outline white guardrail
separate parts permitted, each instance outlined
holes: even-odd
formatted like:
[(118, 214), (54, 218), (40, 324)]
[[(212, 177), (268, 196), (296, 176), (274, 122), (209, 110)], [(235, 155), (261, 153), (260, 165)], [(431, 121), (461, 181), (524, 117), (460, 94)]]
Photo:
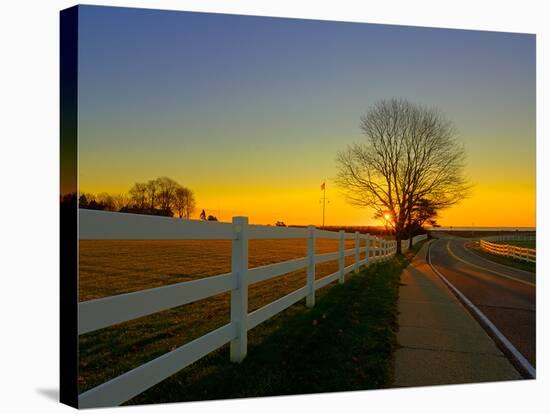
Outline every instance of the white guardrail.
[[(225, 292), (231, 292), (230, 323), (79, 395), (79, 408), (119, 405), (144, 391), (229, 342), (231, 362), (241, 362), (247, 354), (247, 331), (297, 302), (305, 297), (307, 307), (315, 305), (315, 291), (336, 280), (343, 284), (346, 274), (372, 262), (388, 259), (396, 252), (396, 242), (362, 234), (320, 230), (312, 226), (305, 228), (292, 228), (257, 225), (248, 225), (248, 217), (234, 217), (232, 223), (224, 223), (79, 209), (79, 240), (135, 239), (210, 240), (232, 240), (231, 272), (206, 278), (93, 300), (79, 303), (79, 334), (83, 334), (199, 300)], [(248, 269), (248, 239), (296, 239), (307, 239), (307, 257), (277, 263)], [(305, 286), (248, 314), (248, 285), (307, 267), (307, 281)], [(339, 250), (331, 253), (315, 254), (316, 238), (339, 239)], [(315, 264), (338, 259), (339, 270), (320, 279), (315, 280)], [(355, 240), (355, 248), (344, 250), (344, 240)], [(345, 268), (345, 256), (355, 256), (354, 263)], [(365, 259), (360, 260), (361, 249), (366, 253)], [(415, 237), (415, 242), (427, 236)]]
[(498, 236), (491, 236), (480, 239), (480, 245), (481, 249), (489, 253), (502, 256), (510, 257), (514, 259), (534, 263), (536, 263), (536, 249), (526, 248), (504, 243), (507, 241), (525, 241), (536, 240), (536, 236), (526, 235), (500, 235)]

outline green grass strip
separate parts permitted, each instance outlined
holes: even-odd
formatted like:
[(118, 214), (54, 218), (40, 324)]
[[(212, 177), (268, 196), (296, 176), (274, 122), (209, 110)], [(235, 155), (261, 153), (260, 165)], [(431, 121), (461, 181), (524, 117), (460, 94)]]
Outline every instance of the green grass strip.
[[(384, 388), (391, 383), (391, 364), (396, 343), (398, 290), (401, 271), (410, 262), (404, 255), (383, 263), (372, 265), (356, 274), (350, 274), (344, 284), (328, 286), (319, 292), (315, 308), (309, 309), (300, 302), (265, 323), (273, 325), (268, 335), (249, 344), (248, 357), (240, 364), (233, 364), (229, 362), (227, 345), (131, 400), (127, 404), (138, 404), (298, 394)], [(420, 242), (407, 256), (413, 255), (420, 247)]]

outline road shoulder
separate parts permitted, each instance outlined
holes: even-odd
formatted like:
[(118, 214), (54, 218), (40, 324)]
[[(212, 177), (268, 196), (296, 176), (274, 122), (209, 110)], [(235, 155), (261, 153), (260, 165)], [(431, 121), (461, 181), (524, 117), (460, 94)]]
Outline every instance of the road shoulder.
[(494, 342), (433, 271), (425, 260), (428, 244), (425, 244), (407, 268), (402, 272), (398, 304), (399, 311), (397, 341), (399, 346), (395, 354), (394, 367), (393, 386), (400, 387), (511, 380), (523, 378), (498, 348)]

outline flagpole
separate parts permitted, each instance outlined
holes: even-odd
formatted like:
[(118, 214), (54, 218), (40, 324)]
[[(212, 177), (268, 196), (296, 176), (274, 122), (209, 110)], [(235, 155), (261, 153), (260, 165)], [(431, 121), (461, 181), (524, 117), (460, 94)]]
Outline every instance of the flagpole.
[(325, 223), (325, 210), (326, 192), (326, 180), (323, 184), (323, 206), (322, 223), (322, 227), (324, 227)]

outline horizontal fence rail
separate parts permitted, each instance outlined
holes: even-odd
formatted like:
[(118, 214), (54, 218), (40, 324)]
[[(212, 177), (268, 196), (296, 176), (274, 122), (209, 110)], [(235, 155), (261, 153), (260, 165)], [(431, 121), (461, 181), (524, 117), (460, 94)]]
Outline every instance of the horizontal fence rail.
[(500, 256), (509, 257), (518, 260), (532, 263), (536, 263), (536, 249), (521, 247), (505, 243), (508, 241), (531, 241), (536, 240), (536, 236), (528, 235), (501, 235), (497, 236), (491, 236), (480, 239), (480, 247), (483, 251)]
[[(427, 234), (422, 234), (420, 235), (414, 236), (412, 240), (413, 243), (412, 244), (413, 246), (419, 242), (428, 238)], [(409, 248), (409, 240), (407, 239), (408, 240), (403, 240), (401, 241), (402, 247), (402, 252), (406, 252)]]
[(232, 290), (237, 286), (231, 273), (214, 276), (187, 282), (180, 283), (124, 294), (79, 303), (79, 334), (82, 334), (148, 315), (203, 299)]
[[(210, 353), (229, 343), (231, 361), (240, 362), (247, 356), (247, 332), (287, 308), (305, 298), (307, 307), (314, 307), (316, 291), (337, 280), (344, 284), (345, 275), (371, 263), (386, 260), (395, 254), (397, 245), (394, 240), (387, 240), (366, 234), (338, 232), (316, 229), (313, 225), (306, 228), (293, 228), (257, 225), (249, 225), (247, 217), (234, 217), (232, 223), (224, 223), (79, 209), (79, 240), (232, 240), (231, 272), (206, 278), (97, 299), (79, 303), (79, 334), (84, 334), (134, 319), (210, 297), (225, 292), (231, 292), (231, 319), (230, 323), (79, 395), (79, 404), (81, 408), (119, 405), (130, 399)], [(300, 258), (248, 269), (248, 243), (249, 239), (308, 239), (307, 257)], [(300, 269), (307, 269), (306, 285), (252, 312), (248, 313), (248, 286), (263, 281)], [(318, 255), (315, 250), (317, 238), (339, 240), (338, 251)], [(338, 271), (319, 279), (315, 279), (315, 265), (328, 261), (338, 261)], [(345, 240), (355, 240), (355, 247), (345, 250)], [(354, 256), (354, 263), (345, 267), (345, 259), (349, 256)], [(414, 243), (426, 239), (426, 234), (413, 238)], [(364, 259), (360, 260), (360, 254), (364, 254)]]
[(79, 395), (79, 408), (106, 407), (120, 404), (153, 386), (182, 369), (224, 345), (236, 337), (236, 327), (234, 323), (230, 323), (157, 358)]
[(156, 239), (171, 240), (208, 240), (231, 239), (235, 236), (232, 223), (227, 223), (193, 220), (183, 220), (177, 218), (104, 211), (79, 209), (79, 238), (87, 240), (152, 240)]

